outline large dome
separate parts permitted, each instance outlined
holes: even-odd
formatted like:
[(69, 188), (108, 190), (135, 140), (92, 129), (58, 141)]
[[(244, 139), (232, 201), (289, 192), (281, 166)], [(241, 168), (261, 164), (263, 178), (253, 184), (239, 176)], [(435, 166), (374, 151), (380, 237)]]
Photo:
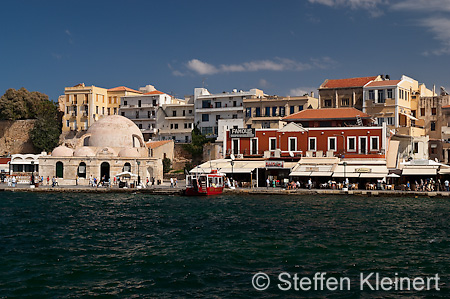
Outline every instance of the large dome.
[(106, 116), (91, 125), (86, 134), (89, 138), (88, 145), (95, 147), (110, 147), (114, 148), (127, 147), (127, 148), (134, 147), (145, 147), (142, 134), (138, 127), (130, 120), (122, 116), (116, 115)]
[(65, 146), (58, 146), (53, 150), (51, 154), (52, 156), (61, 157), (66, 157), (73, 156), (74, 151), (71, 149)]

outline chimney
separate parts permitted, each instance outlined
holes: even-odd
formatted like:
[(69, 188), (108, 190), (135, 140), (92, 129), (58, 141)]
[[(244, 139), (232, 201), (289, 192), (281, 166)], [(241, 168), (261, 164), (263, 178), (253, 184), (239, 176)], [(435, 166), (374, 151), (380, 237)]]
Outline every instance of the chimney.
[(386, 80), (390, 80), (390, 77), (387, 73), (385, 76)]
[(312, 98), (313, 96), (314, 98), (314, 91), (312, 91), (310, 93)]

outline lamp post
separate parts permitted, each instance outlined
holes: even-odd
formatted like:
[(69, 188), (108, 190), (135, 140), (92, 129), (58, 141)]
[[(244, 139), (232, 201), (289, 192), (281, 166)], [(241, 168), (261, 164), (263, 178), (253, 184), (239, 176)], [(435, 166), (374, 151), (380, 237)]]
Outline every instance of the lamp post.
[(347, 187), (347, 183), (346, 185), (347, 180), (346, 175), (346, 170), (347, 162), (344, 161), (343, 163), (344, 169), (344, 183), (346, 189)]
[(140, 166), (139, 168), (140, 164), (140, 161), (135, 162), (137, 163), (137, 166), (138, 170), (137, 168), (138, 172), (138, 187), (140, 184), (140, 168), (139, 170)]
[(30, 184), (33, 185), (35, 184), (34, 177), (34, 161), (31, 161), (32, 171), (31, 179)]
[[(234, 160), (231, 160), (232, 174), (231, 178), (233, 182), (234, 170)], [(234, 181), (233, 184), (234, 186)]]

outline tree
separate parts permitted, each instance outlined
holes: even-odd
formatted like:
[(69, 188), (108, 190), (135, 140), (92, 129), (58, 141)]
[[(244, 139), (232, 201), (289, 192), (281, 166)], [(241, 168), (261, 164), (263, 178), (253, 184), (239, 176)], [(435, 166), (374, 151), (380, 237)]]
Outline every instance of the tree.
[(171, 169), (172, 161), (168, 158), (164, 158), (162, 162), (163, 164), (163, 173), (168, 173)]
[(183, 148), (191, 154), (193, 160), (198, 162), (201, 161), (203, 154), (203, 145), (207, 143), (208, 143), (208, 139), (203, 135), (202, 136), (201, 132), (195, 124), (194, 127), (191, 133), (192, 141), (190, 144), (185, 144), (184, 143)]
[(58, 145), (59, 141), (59, 137), (61, 133), (61, 125), (62, 127), (61, 118), (61, 112), (58, 111), (58, 108), (56, 103), (49, 101), (45, 101), (40, 104), (37, 113), (37, 120), (34, 127), (30, 133), (32, 142), (35, 148), (40, 151), (51, 151)]
[(23, 87), (18, 90), (12, 89), (8, 89), (5, 93), (0, 99), (0, 120), (13, 120), (11, 121), (22, 119), (33, 119), (37, 118), (37, 114), (40, 106), (42, 103), (49, 102), (48, 96), (42, 93), (38, 92), (30, 92)]

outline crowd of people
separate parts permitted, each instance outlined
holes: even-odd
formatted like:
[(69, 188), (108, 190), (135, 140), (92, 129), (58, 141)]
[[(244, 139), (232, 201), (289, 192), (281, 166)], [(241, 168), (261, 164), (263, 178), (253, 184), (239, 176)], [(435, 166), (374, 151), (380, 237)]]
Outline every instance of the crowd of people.
[(442, 183), (440, 179), (435, 180), (432, 178), (428, 178), (424, 180), (423, 179), (417, 180), (416, 179), (413, 185), (408, 181), (407, 180), (406, 186), (406, 190), (409, 191), (429, 191), (427, 192), (434, 191), (450, 191), (450, 183), (448, 179), (447, 179)]

